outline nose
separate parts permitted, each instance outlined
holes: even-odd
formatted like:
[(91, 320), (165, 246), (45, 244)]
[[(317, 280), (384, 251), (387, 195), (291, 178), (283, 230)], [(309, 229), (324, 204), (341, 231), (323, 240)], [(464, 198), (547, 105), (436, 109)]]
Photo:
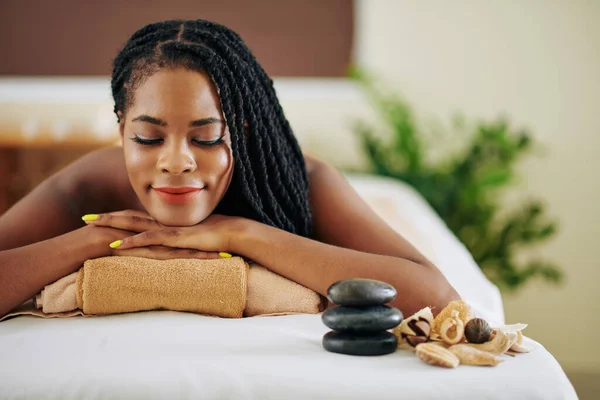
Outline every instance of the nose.
[(186, 141), (178, 142), (173, 140), (163, 146), (157, 164), (157, 168), (160, 172), (169, 173), (174, 175), (178, 175), (195, 171), (197, 166), (192, 151)]

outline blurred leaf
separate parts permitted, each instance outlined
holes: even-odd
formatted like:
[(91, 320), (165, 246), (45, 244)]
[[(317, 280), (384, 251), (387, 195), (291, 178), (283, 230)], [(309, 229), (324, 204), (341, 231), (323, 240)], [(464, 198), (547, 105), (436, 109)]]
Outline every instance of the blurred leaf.
[(479, 178), (477, 180), (474, 184), (483, 190), (486, 190), (490, 188), (499, 186), (503, 186), (509, 183), (512, 177), (511, 171), (506, 169), (499, 169), (497, 170), (492, 170), (487, 172)]
[(426, 134), (419, 126), (408, 103), (396, 94), (383, 92), (375, 87), (373, 76), (358, 68), (351, 68), (349, 74), (365, 91), (393, 135), (390, 139), (374, 128), (362, 123), (355, 124), (355, 131), (370, 164), (370, 168), (373, 173), (402, 180), (417, 189), (445, 222), (450, 230), (465, 244), (484, 273), (503, 290), (516, 290), (532, 279), (540, 278), (550, 283), (559, 283), (563, 278), (563, 272), (553, 264), (540, 260), (523, 265), (517, 262), (518, 252), (528, 246), (532, 246), (554, 235), (556, 231), (556, 223), (545, 218), (543, 204), (539, 201), (531, 201), (506, 213), (499, 200), (501, 191), (507, 188), (515, 179), (516, 162), (526, 155), (534, 146), (530, 132), (512, 129), (509, 119), (504, 116), (490, 122), (482, 121), (469, 128), (463, 113), (455, 113), (452, 123), (456, 140), (469, 141), (462, 150), (449, 154), (433, 163), (426, 163), (430, 150), (425, 143)]

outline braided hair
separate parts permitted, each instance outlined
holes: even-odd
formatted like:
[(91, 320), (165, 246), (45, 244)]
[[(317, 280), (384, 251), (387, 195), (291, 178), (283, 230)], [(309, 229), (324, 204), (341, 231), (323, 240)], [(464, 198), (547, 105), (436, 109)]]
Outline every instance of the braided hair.
[(239, 35), (224, 26), (204, 20), (171, 20), (148, 25), (134, 33), (114, 60), (111, 87), (115, 103), (114, 112), (124, 114), (132, 102), (135, 89), (155, 72), (161, 69), (181, 66), (193, 70), (207, 73), (212, 79), (219, 93), (222, 108), (230, 131), (234, 161), (234, 171), (230, 187), (215, 211), (222, 214), (243, 216), (306, 237), (312, 236), (312, 222), (308, 194), (308, 179), (302, 152), (277, 98), (272, 81), (256, 60)]

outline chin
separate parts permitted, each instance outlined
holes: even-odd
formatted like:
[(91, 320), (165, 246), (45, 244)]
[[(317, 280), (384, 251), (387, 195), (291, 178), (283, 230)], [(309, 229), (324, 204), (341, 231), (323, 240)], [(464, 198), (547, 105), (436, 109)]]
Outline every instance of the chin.
[(145, 204), (145, 208), (152, 218), (162, 225), (173, 227), (184, 227), (196, 225), (208, 218), (215, 208), (208, 199), (195, 198), (191, 201), (175, 201), (169, 202), (159, 198), (152, 192), (150, 196), (144, 196)]
[(162, 225), (167, 226), (172, 226), (181, 227), (192, 226), (196, 225), (201, 222), (209, 216), (200, 216), (197, 214), (192, 213), (184, 214), (180, 212), (174, 213), (164, 212), (164, 210), (160, 210), (163, 212), (153, 213), (149, 213), (156, 221)]
[(187, 219), (170, 219), (166, 220), (158, 221), (161, 225), (169, 227), (186, 227), (193, 226), (199, 223), (201, 221), (195, 221)]

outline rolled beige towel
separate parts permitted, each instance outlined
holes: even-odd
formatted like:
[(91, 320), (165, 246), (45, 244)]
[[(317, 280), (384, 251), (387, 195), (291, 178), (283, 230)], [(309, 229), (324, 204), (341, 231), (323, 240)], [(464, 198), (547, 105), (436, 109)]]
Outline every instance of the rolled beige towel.
[(75, 310), (79, 308), (74, 294), (76, 291), (77, 271), (62, 278), (50, 285), (47, 285), (39, 294), (35, 296), (34, 300), (36, 308), (41, 309), (43, 313), (47, 314), (65, 312)]
[(110, 314), (161, 309), (177, 311), (184, 311), (230, 318), (241, 318), (246, 304), (248, 264), (241, 258), (200, 260), (188, 259), (158, 260), (136, 257), (104, 257), (86, 261), (80, 270), (77, 279), (77, 306), (86, 314)]
[(240, 257), (215, 260), (155, 260), (133, 257), (107, 257), (87, 261), (81, 269), (47, 286), (35, 299), (37, 309), (27, 302), (0, 320), (19, 315), (32, 315), (44, 317), (67, 317), (79, 315), (97, 315), (160, 309), (195, 312), (201, 314), (235, 318), (268, 315), (295, 314), (299, 313), (314, 314), (323, 311), (327, 304), (326, 299), (313, 291), (273, 272), (255, 263), (248, 264)]
[(247, 304), (244, 313), (247, 317), (264, 315), (287, 314), (294, 314), (298, 313), (309, 314), (315, 314), (324, 310), (327, 305), (327, 299), (321, 296), (314, 291), (269, 270), (255, 263), (251, 263), (249, 273), (248, 283)]

